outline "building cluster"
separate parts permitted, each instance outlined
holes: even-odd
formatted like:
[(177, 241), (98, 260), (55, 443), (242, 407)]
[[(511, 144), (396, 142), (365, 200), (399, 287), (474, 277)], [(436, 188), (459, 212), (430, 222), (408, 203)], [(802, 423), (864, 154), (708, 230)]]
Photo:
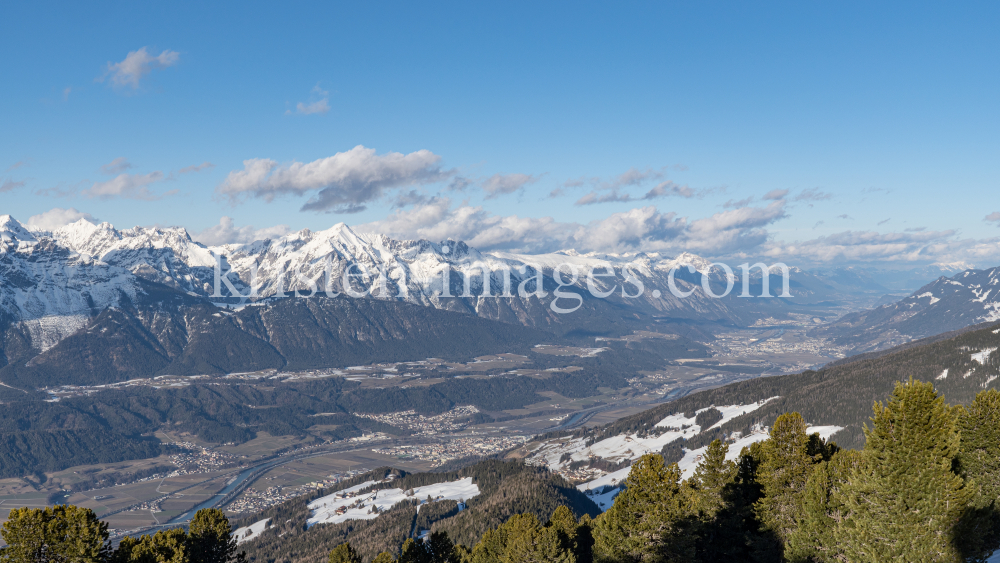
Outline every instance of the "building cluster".
[(181, 451), (170, 456), (171, 461), (179, 468), (170, 475), (179, 475), (212, 471), (240, 465), (242, 456), (200, 447), (194, 444), (186, 442), (177, 442), (173, 444), (180, 447)]
[(430, 461), (435, 467), (455, 459), (490, 455), (523, 445), (529, 439), (524, 436), (476, 437), (457, 438), (436, 444), (394, 446), (375, 448), (371, 451), (381, 454)]
[(380, 422), (413, 431), (418, 435), (432, 435), (444, 432), (460, 431), (466, 427), (471, 416), (479, 412), (476, 407), (469, 405), (456, 407), (444, 413), (432, 416), (426, 416), (418, 414), (413, 410), (384, 414), (356, 414), (356, 416)]
[(299, 496), (307, 491), (301, 487), (287, 488), (273, 485), (262, 492), (252, 487), (247, 488), (238, 499), (226, 507), (227, 511), (234, 514), (250, 513), (262, 511), (270, 507)]

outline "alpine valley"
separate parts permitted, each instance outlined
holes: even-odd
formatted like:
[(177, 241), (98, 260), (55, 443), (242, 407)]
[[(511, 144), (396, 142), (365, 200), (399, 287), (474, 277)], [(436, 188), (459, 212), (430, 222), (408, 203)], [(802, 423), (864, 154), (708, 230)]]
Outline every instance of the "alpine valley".
[(81, 220), (50, 232), (28, 229), (9, 215), (0, 218), (0, 502), (36, 508), (60, 502), (91, 508), (120, 538), (189, 522), (197, 508), (221, 507), (240, 526), (239, 541), (260, 561), (321, 561), (336, 542), (356, 545), (367, 559), (422, 532), (440, 532), (469, 546), (516, 514), (531, 514), (542, 523), (561, 505), (578, 517), (596, 517), (611, 507), (634, 463), (652, 452), (691, 477), (715, 439), (729, 445), (728, 459), (737, 460), (743, 448), (765, 440), (781, 414), (798, 411), (818, 440), (860, 449), (873, 401), (886, 400), (899, 380), (930, 381), (953, 402), (966, 404), (1000, 377), (1000, 271), (934, 265), (907, 272), (846, 267), (833, 270), (788, 269), (787, 289), (780, 266), (727, 269), (695, 255), (482, 252), (460, 241), (395, 240), (379, 234), (356, 232), (345, 224), (242, 244), (205, 247), (181, 228), (117, 228)]

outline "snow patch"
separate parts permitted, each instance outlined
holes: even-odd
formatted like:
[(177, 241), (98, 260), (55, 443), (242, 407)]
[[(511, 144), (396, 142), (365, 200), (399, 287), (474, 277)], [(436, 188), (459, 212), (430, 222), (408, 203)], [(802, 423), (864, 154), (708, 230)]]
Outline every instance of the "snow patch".
[(232, 533), (232, 537), (236, 537), (237, 544), (241, 544), (257, 538), (267, 529), (267, 525), (270, 520), (270, 518), (256, 522), (249, 526), (239, 528)]
[(937, 380), (943, 380), (947, 378), (948, 372), (949, 371), (946, 367), (946, 369), (944, 369), (940, 375), (935, 378)]
[(988, 348), (971, 355), (971, 360), (985, 366), (987, 361), (990, 356), (992, 352), (996, 351), (996, 348)]
[(368, 520), (376, 518), (383, 512), (392, 508), (397, 504), (412, 499), (427, 503), (430, 496), (430, 503), (442, 500), (454, 500), (459, 501), (477, 496), (480, 492), (478, 486), (472, 482), (472, 478), (469, 477), (455, 481), (435, 484), (413, 488), (413, 496), (408, 496), (404, 490), (396, 488), (373, 491), (349, 498), (348, 494), (375, 483), (371, 482), (337, 492), (320, 498), (308, 504), (308, 508), (312, 511), (312, 515), (307, 521), (307, 527), (319, 524), (343, 522), (349, 520)]
[(937, 302), (941, 300), (937, 298), (930, 292), (926, 292), (922, 294), (917, 296), (918, 300), (920, 298), (928, 297), (931, 299), (930, 300), (929, 304), (932, 305)]

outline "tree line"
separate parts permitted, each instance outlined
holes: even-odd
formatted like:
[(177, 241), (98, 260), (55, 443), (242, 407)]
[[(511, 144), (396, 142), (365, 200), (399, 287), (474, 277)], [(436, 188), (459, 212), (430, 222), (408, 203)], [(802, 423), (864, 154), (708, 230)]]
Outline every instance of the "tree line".
[[(661, 455), (649, 454), (636, 461), (612, 507), (599, 516), (576, 519), (567, 507), (559, 507), (544, 525), (533, 515), (517, 515), (485, 533), (471, 548), (452, 544), (445, 532), (430, 534), (425, 541), (407, 540), (398, 551), (388, 549), (373, 559), (375, 563), (506, 563), (536, 561), (575, 563), (684, 563), (746, 561), (765, 563), (905, 562), (983, 562), (1000, 544), (1000, 391), (981, 391), (968, 407), (948, 405), (932, 384), (911, 380), (897, 384), (887, 403), (875, 402), (870, 426), (864, 428), (866, 442), (862, 450), (846, 450), (807, 433), (805, 419), (798, 413), (781, 414), (770, 429), (769, 438), (744, 449), (734, 461), (727, 461), (728, 445), (717, 439), (710, 444), (693, 476), (683, 481), (677, 464), (667, 464)], [(330, 553), (330, 563), (363, 563), (360, 555), (348, 544), (340, 544)]]
[(231, 527), (227, 517), (220, 509), (200, 509), (191, 521), (187, 532), (182, 528), (160, 530), (151, 535), (123, 538), (116, 548), (110, 543), (107, 523), (100, 521), (90, 509), (69, 505), (57, 505), (42, 509), (19, 508), (11, 510), (9, 518), (0, 529), (0, 535), (8, 545), (0, 551), (0, 562), (7, 563), (242, 563), (246, 561), (246, 553), (237, 551), (236, 539), (231, 536)]

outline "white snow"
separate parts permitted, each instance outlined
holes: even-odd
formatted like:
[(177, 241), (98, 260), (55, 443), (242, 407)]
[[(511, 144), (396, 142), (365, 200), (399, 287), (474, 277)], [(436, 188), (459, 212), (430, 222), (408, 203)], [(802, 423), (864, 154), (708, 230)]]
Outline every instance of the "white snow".
[(930, 292), (926, 292), (916, 297), (919, 299), (920, 298), (927, 297), (931, 298), (929, 304), (932, 305), (937, 302), (941, 300), (937, 298)]
[(249, 526), (239, 528), (230, 534), (236, 538), (238, 544), (253, 540), (260, 536), (266, 529), (270, 518), (256, 522)]
[[(556, 442), (543, 444), (533, 452), (531, 457), (541, 459), (548, 468), (555, 469), (574, 461), (585, 461), (594, 456), (617, 462), (627, 459), (635, 460), (646, 454), (660, 452), (664, 446), (681, 438), (690, 439), (703, 431), (695, 422), (695, 417), (688, 418), (682, 412), (665, 417), (654, 426), (658, 429), (667, 429), (660, 435), (641, 437), (637, 434), (623, 434), (604, 439), (588, 447), (584, 439), (580, 438), (561, 443)], [(743, 414), (754, 411), (777, 397), (772, 397), (767, 399), (746, 405), (734, 405), (718, 407), (709, 407), (696, 411), (696, 415), (712, 408), (717, 408), (723, 415), (723, 419), (711, 428), (719, 426)], [(568, 461), (560, 461), (566, 453), (570, 454)], [(606, 482), (598, 480), (602, 485)]]
[(595, 489), (583, 492), (597, 505), (602, 513), (612, 506), (614, 500), (620, 492), (624, 489), (620, 487), (607, 487), (605, 488)]
[(984, 389), (993, 381), (999, 378), (998, 377), (997, 375), (992, 375), (987, 378), (987, 380), (981, 385)]
[[(349, 520), (367, 520), (377, 518), (380, 513), (390, 509), (398, 503), (412, 499), (427, 502), (428, 495), (433, 502), (441, 500), (462, 500), (477, 496), (480, 492), (478, 486), (472, 482), (472, 478), (469, 477), (455, 481), (435, 484), (413, 488), (413, 496), (407, 496), (404, 490), (396, 488), (373, 491), (349, 498), (344, 498), (351, 490), (347, 489), (320, 498), (308, 504), (308, 508), (312, 511), (312, 515), (307, 521), (307, 527), (323, 523), (337, 523)], [(373, 505), (379, 509), (377, 513), (372, 512)], [(363, 486), (352, 487), (355, 491)], [(337, 514), (338, 509), (343, 509), (341, 514)]]
[[(618, 492), (611, 493), (597, 494), (598, 491), (603, 491), (605, 487), (614, 487), (620, 485), (627, 477), (632, 467), (627, 467), (594, 480), (578, 485), (578, 490), (585, 492), (596, 502), (598, 498), (606, 501), (608, 496), (612, 499)], [(760, 428), (728, 444), (726, 460), (735, 461), (739, 456), (744, 448), (754, 443), (768, 439), (769, 435), (765, 429)], [(682, 479), (689, 479), (700, 464), (707, 449), (707, 445), (694, 450), (685, 450), (685, 456), (677, 463), (682, 475)], [(832, 425), (812, 426), (806, 428), (808, 434), (818, 433), (823, 440), (827, 440), (844, 427)], [(606, 506), (599, 504), (602, 511), (606, 510), (610, 505)]]
[(946, 369), (944, 369), (940, 375), (935, 378), (937, 380), (942, 380), (947, 378), (948, 372), (949, 371), (946, 367)]
[(744, 414), (755, 411), (770, 401), (780, 397), (775, 396), (747, 405), (734, 405), (730, 406), (716, 407), (722, 414), (723, 418), (708, 429), (709, 430), (719, 427), (733, 419)]
[(987, 361), (990, 356), (992, 352), (996, 351), (996, 348), (988, 348), (971, 355), (971, 360), (985, 366)]

